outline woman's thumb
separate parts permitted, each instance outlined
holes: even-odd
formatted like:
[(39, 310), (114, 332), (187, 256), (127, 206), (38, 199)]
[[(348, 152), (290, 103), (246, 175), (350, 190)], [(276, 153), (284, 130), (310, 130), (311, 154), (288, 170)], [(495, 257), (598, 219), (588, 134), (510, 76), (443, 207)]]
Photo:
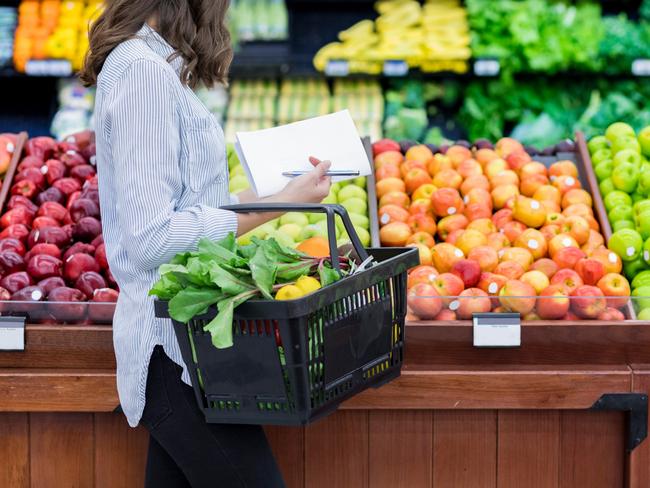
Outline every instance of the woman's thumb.
[(327, 173), (331, 166), (331, 162), (329, 161), (322, 161), (321, 163), (316, 166), (314, 171), (317, 176), (319, 179), (325, 176), (326, 176)]

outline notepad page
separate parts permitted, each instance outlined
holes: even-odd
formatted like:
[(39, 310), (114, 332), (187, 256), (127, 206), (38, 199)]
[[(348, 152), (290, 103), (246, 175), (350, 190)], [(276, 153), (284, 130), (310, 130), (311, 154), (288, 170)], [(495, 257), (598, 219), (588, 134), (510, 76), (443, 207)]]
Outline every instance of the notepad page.
[[(309, 156), (331, 161), (333, 170), (342, 170), (359, 171), (359, 176), (367, 176), (371, 174), (371, 166), (357, 130), (348, 110), (264, 130), (237, 133), (236, 150), (253, 189), (260, 198), (272, 195), (282, 190), (291, 179), (283, 176), (282, 172), (311, 170), (313, 167), (309, 161)], [(333, 181), (342, 181), (354, 177), (336, 177)]]

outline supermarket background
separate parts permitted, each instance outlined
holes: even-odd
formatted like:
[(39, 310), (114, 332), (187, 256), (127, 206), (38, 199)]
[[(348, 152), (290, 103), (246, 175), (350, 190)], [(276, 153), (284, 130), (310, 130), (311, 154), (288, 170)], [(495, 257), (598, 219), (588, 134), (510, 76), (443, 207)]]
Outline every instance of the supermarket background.
[[(439, 145), (445, 140), (496, 138), (509, 134), (540, 150), (572, 136), (575, 130), (583, 130), (588, 137), (602, 132), (611, 122), (625, 120), (639, 130), (650, 122), (650, 109), (645, 102), (650, 94), (650, 60), (650, 0), (559, 2), (536, 0), (503, 1), (469, 0), (462, 2), (442, 0), (418, 2), (350, 0), (232, 0), (230, 23), (237, 46), (230, 89), (200, 90), (200, 96), (223, 123), (227, 137), (232, 139), (236, 130), (255, 130), (349, 107), (361, 133), (375, 140), (383, 136), (400, 140), (409, 139)], [(0, 82), (3, 88), (0, 132), (27, 130), (30, 136), (52, 134), (60, 138), (91, 125), (93, 91), (81, 88), (72, 75), (78, 69), (87, 48), (86, 24), (100, 6), (97, 0), (0, 0)]]

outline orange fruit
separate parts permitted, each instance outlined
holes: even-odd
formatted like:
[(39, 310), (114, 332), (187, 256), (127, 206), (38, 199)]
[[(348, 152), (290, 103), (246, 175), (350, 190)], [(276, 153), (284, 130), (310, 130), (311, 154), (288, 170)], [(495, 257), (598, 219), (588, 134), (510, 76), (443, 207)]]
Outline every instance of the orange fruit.
[(328, 240), (322, 237), (312, 237), (302, 242), (298, 245), (296, 249), (301, 252), (312, 257), (319, 258), (328, 257), (331, 255)]

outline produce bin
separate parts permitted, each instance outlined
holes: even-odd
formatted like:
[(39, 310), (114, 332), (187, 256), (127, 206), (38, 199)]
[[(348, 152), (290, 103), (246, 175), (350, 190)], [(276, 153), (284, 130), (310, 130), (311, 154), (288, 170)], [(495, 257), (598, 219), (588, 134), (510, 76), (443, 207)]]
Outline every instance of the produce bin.
[[(29, 139), (26, 133), (20, 134), (15, 152), (0, 191), (0, 214), (3, 218), (2, 229), (3, 253), (8, 250), (12, 255), (2, 257), (2, 278), (13, 276), (11, 282), (0, 284), (10, 293), (11, 301), (6, 296), (0, 297), (0, 314), (25, 316), (30, 323), (87, 324), (111, 324), (118, 288), (109, 270), (103, 249), (99, 219), (98, 191), (88, 183), (95, 173), (93, 166), (94, 160), (93, 133), (86, 132), (57, 143), (46, 137)], [(40, 249), (38, 253), (44, 255), (43, 263), (30, 263), (31, 249), (37, 244), (53, 245), (45, 249)], [(87, 235), (82, 227), (76, 230), (82, 220), (92, 220), (93, 231), (99, 235)], [(81, 199), (90, 200), (90, 209), (83, 206), (76, 207), (72, 204)], [(31, 187), (17, 188), (19, 178), (30, 183)], [(9, 213), (20, 209), (26, 214), (8, 218)], [(68, 287), (66, 291), (49, 294), (53, 289)], [(77, 253), (82, 255), (78, 262), (71, 255)], [(39, 153), (37, 157), (29, 157), (29, 151)], [(71, 216), (72, 212), (80, 212), (76, 219)], [(41, 201), (41, 195), (54, 191)], [(14, 196), (23, 200), (11, 203)], [(65, 180), (66, 186), (56, 186)], [(53, 226), (56, 232), (47, 234)], [(65, 274), (69, 264), (71, 273)], [(87, 276), (80, 283), (82, 273)]]
[[(233, 348), (216, 349), (209, 333), (203, 329), (217, 314), (215, 307), (186, 324), (172, 321), (185, 363), (189, 367), (196, 398), (208, 422), (293, 425), (307, 424), (334, 411), (341, 402), (370, 387), (378, 387), (399, 376), (403, 359), (404, 321), (406, 313), (406, 270), (418, 263), (417, 250), (399, 249), (363, 249), (345, 209), (337, 205), (300, 205), (268, 204), (225, 207), (237, 212), (300, 211), (326, 213), (333, 268), (339, 270), (339, 258), (334, 234), (335, 215), (341, 216), (360, 263), (374, 264), (300, 299), (285, 301), (250, 300), (236, 308), (233, 326)], [(166, 302), (159, 301), (156, 308), (158, 317), (167, 318)]]

